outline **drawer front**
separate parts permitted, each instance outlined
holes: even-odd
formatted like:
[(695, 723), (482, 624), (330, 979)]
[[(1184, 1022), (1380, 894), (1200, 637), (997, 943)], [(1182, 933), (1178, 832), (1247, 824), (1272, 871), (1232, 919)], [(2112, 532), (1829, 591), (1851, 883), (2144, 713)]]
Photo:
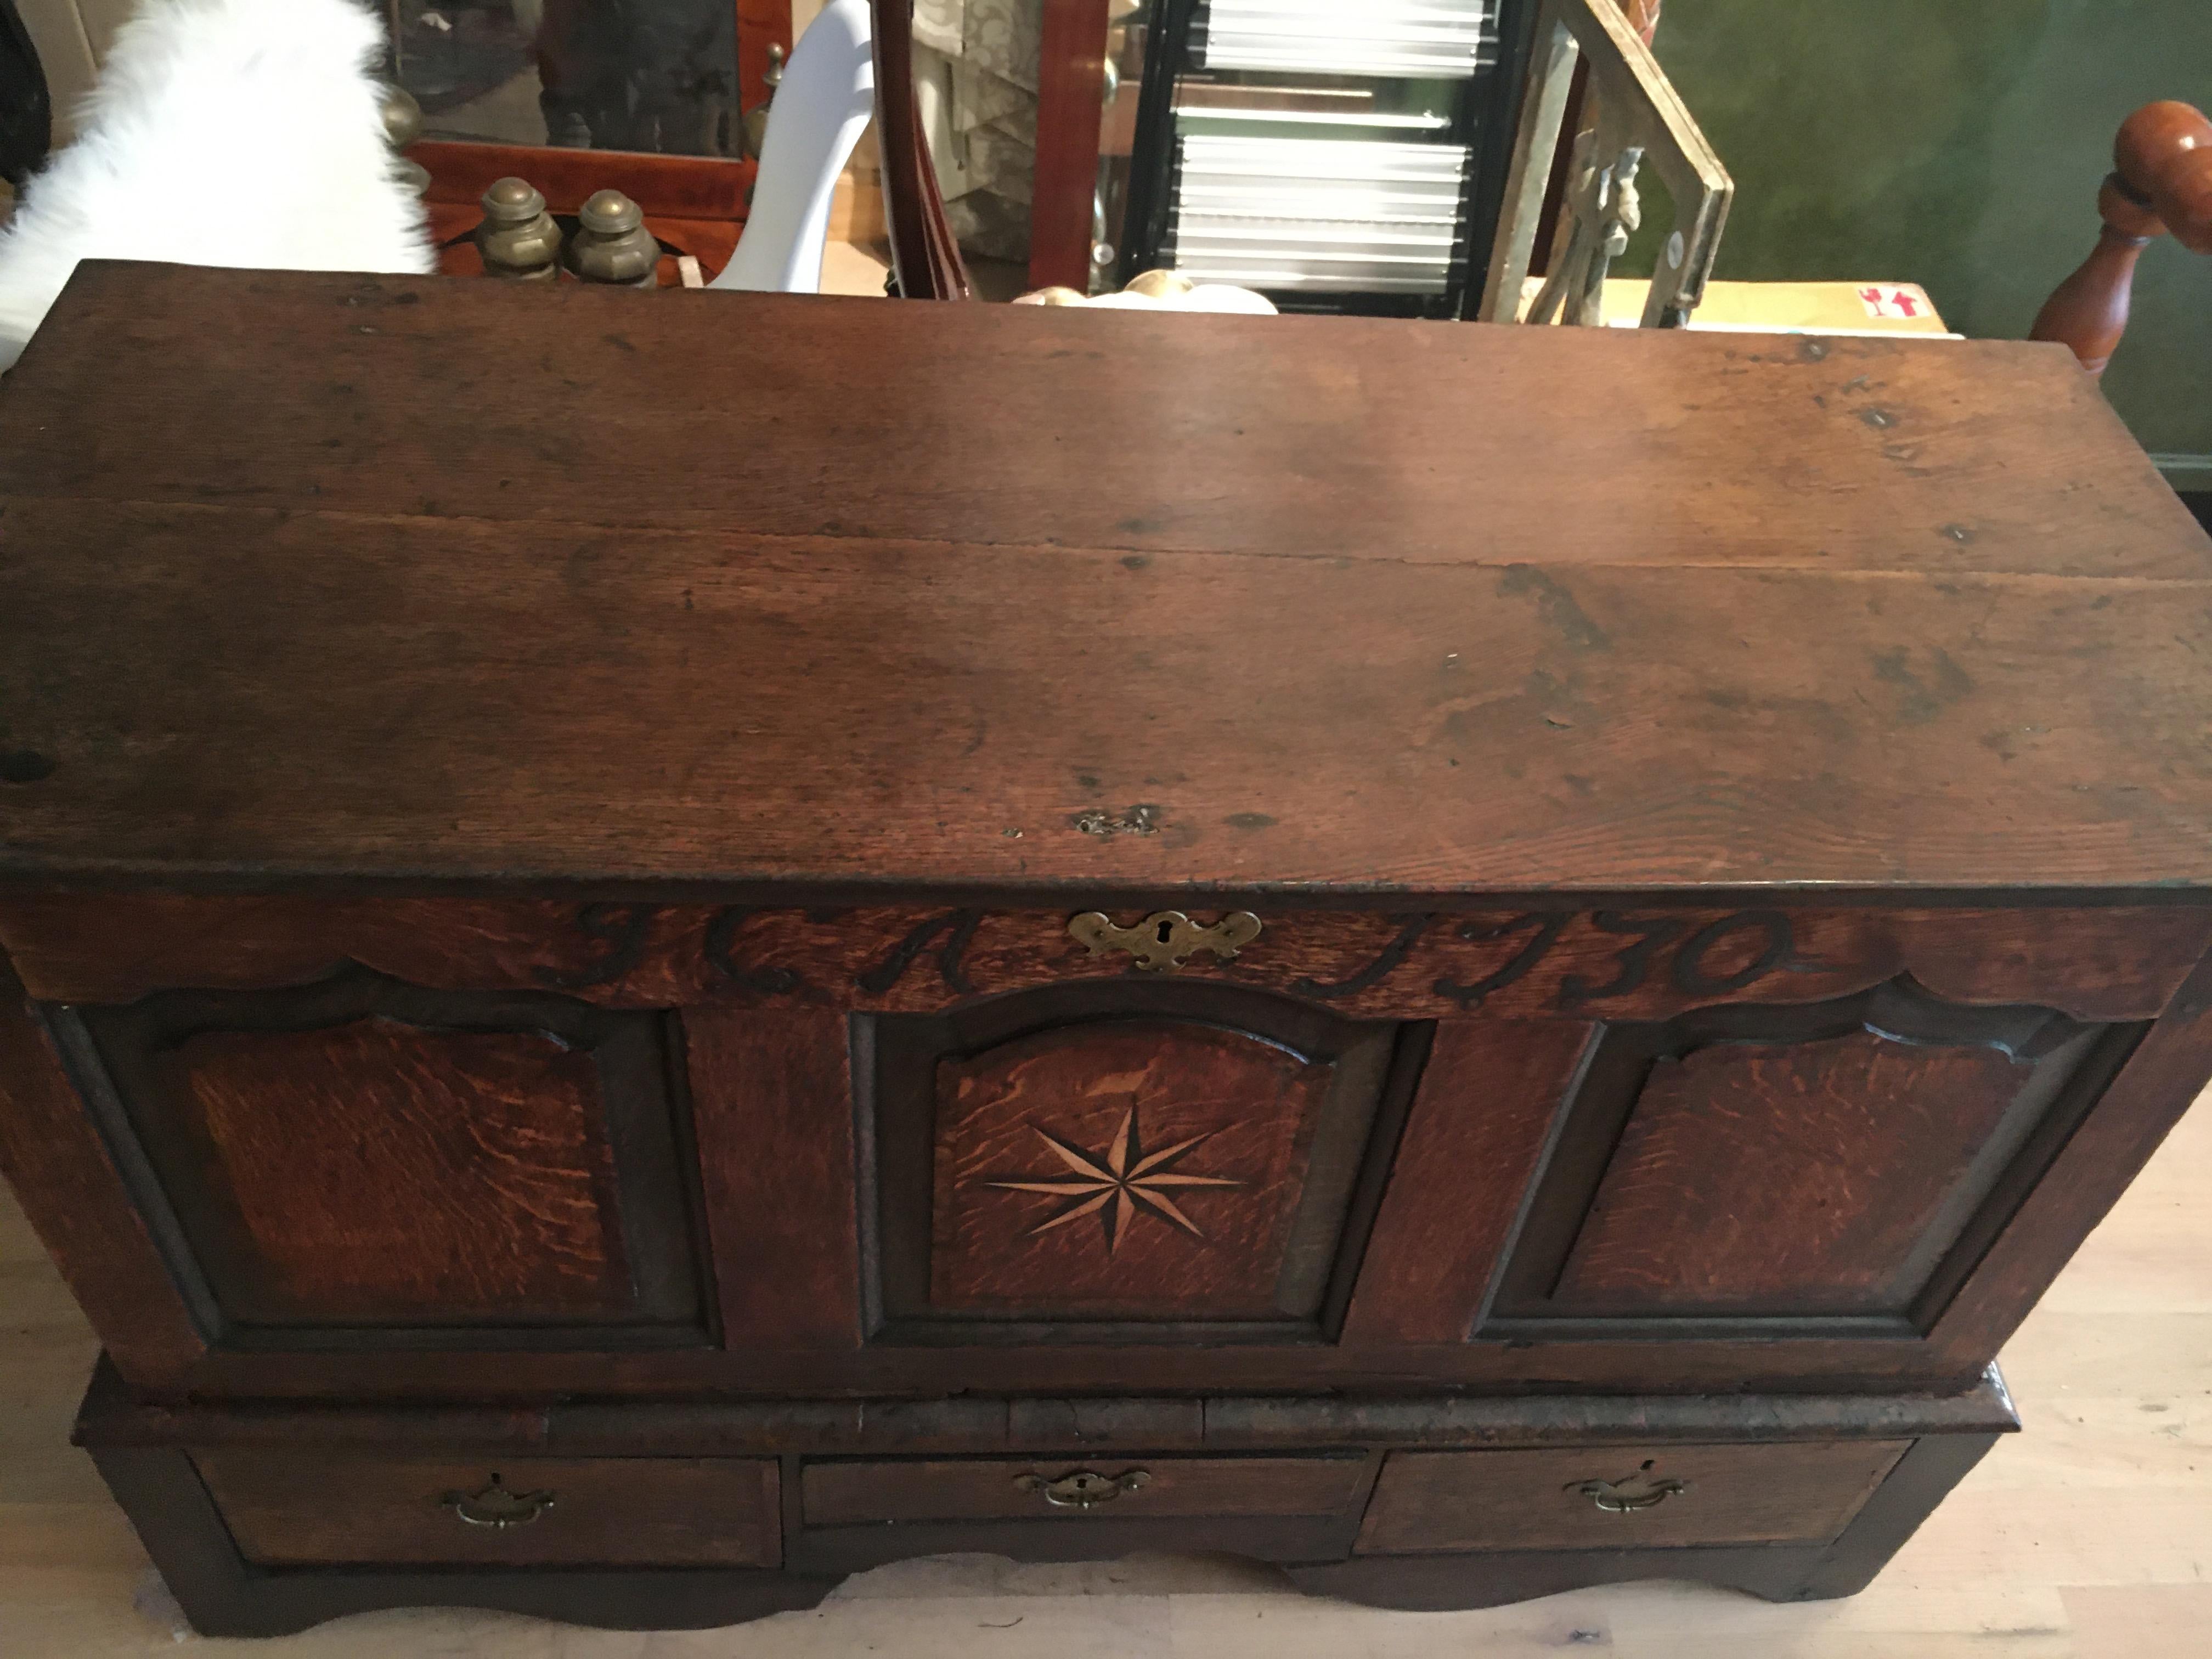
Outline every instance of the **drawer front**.
[(264, 1566), (369, 1565), (558, 1566), (774, 1566), (781, 1564), (778, 1467), (773, 1461), (718, 1459), (495, 1459), (486, 1462), (224, 1449), (195, 1451), (192, 1459), (245, 1558)]
[(1341, 1456), (1140, 1459), (1081, 1457), (1039, 1460), (835, 1461), (807, 1464), (802, 1476), (805, 1516), (810, 1526), (895, 1522), (1115, 1519), (1133, 1521), (1200, 1517), (1325, 1516), (1345, 1511), (1358, 1499), (1366, 1459), (1347, 1454)]
[(1486, 1550), (1648, 1547), (1827, 1540), (1840, 1533), (1911, 1443), (1889, 1441), (1790, 1444), (1718, 1445), (1393, 1454), (1386, 1462), (1356, 1546), (1362, 1554)]

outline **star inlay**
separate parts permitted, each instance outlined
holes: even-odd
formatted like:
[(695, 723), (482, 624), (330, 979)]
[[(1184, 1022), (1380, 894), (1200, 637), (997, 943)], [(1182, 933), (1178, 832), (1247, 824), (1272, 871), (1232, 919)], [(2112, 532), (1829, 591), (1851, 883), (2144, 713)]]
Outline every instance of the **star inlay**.
[(1105, 1152), (1089, 1155), (1034, 1123), (1030, 1127), (1067, 1167), (1073, 1176), (1053, 1180), (988, 1182), (992, 1188), (1067, 1198), (1071, 1202), (1030, 1231), (1031, 1237), (1094, 1213), (1099, 1216), (1109, 1253), (1115, 1252), (1132, 1220), (1139, 1214), (1152, 1215), (1202, 1239), (1203, 1233), (1167, 1194), (1166, 1188), (1232, 1188), (1245, 1184), (1238, 1180), (1177, 1173), (1174, 1166), (1213, 1135), (1211, 1131), (1147, 1154), (1141, 1147), (1134, 1107), (1130, 1108)]

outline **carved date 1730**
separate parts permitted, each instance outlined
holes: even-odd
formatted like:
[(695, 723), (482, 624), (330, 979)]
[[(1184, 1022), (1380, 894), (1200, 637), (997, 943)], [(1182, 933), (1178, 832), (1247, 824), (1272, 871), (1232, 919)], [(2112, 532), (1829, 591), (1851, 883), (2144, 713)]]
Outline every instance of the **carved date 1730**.
[[(1322, 1002), (1341, 1001), (1389, 981), (1443, 927), (1460, 945), (1492, 949), (1468, 953), (1485, 971), (1471, 976), (1464, 968), (1441, 972), (1425, 989), (1468, 1012), (1528, 978), (1553, 956), (1572, 928), (1583, 939), (1548, 1000), (1559, 1012), (1571, 1013), (1633, 995), (1656, 981), (1686, 997), (1702, 1000), (1733, 994), (1777, 972), (1813, 970), (1821, 964), (1799, 960), (1791, 917), (1781, 910), (1746, 910), (1711, 917), (1600, 910), (1533, 909), (1504, 919), (1413, 915), (1390, 917), (1395, 934), (1370, 960), (1341, 978), (1295, 977), (1286, 982), (1291, 993)], [(1101, 912), (1082, 912), (1065, 923), (1066, 933), (1096, 956), (1126, 956), (1131, 967), (1156, 973), (1172, 971), (1206, 954), (1228, 964), (1261, 936), (1263, 923), (1249, 912), (1235, 911), (1206, 925), (1177, 912), (1159, 912), (1125, 927)], [(857, 990), (884, 995), (926, 957), (956, 996), (979, 994), (967, 971), (966, 955), (986, 917), (980, 910), (959, 909), (920, 915), (849, 974)], [(592, 903), (580, 907), (574, 923), (594, 946), (592, 958), (572, 968), (535, 969), (541, 984), (579, 991), (618, 983), (645, 962), (663, 906)], [(740, 929), (769, 911), (729, 905), (710, 913), (699, 946), (712, 977), (763, 996), (784, 996), (808, 989), (808, 981), (796, 967), (745, 960), (738, 947)], [(1589, 953), (1589, 931), (1619, 940), (1601, 957)], [(828, 925), (851, 913), (806, 909), (805, 921)]]
[[(1673, 916), (1640, 917), (1602, 908), (1586, 915), (1592, 927), (1627, 941), (1612, 960), (1612, 977), (1595, 983), (1579, 975), (1567, 975), (1559, 988), (1557, 1004), (1564, 1011), (1634, 993), (1647, 982), (1654, 960), (1673, 945), (1668, 967), (1674, 988), (1690, 996), (1719, 996), (1742, 989), (1772, 972), (1795, 965), (1793, 929), (1784, 912), (1763, 910), (1734, 913), (1688, 933), (1689, 921)], [(1547, 957), (1568, 926), (1585, 913), (1532, 910), (1502, 923), (1468, 921), (1457, 928), (1457, 938), (1472, 945), (1523, 938), (1525, 942), (1491, 971), (1468, 983), (1441, 975), (1432, 989), (1469, 1010), (1480, 1007), (1490, 995), (1525, 978)], [(1401, 917), (1400, 930), (1385, 949), (1358, 972), (1339, 981), (1297, 981), (1291, 988), (1323, 1000), (1339, 1000), (1380, 984), (1404, 962), (1437, 917)], [(1753, 952), (1736, 968), (1715, 967), (1720, 945), (1741, 935)]]

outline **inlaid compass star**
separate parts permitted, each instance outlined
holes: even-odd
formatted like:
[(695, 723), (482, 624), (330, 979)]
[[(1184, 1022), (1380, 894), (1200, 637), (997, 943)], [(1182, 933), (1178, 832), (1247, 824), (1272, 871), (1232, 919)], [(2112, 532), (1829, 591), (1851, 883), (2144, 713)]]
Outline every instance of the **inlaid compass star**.
[(1036, 1125), (1030, 1126), (1072, 1172), (1072, 1177), (1042, 1181), (994, 1181), (985, 1183), (993, 1188), (1066, 1198), (1073, 1201), (1030, 1231), (1031, 1237), (1094, 1213), (1099, 1217), (1110, 1254), (1115, 1249), (1136, 1214), (1151, 1214), (1203, 1239), (1203, 1233), (1167, 1194), (1171, 1188), (1240, 1187), (1238, 1180), (1178, 1173), (1174, 1166), (1213, 1135), (1212, 1131), (1149, 1153), (1143, 1152), (1133, 1106), (1125, 1115), (1108, 1149), (1101, 1155), (1087, 1154)]

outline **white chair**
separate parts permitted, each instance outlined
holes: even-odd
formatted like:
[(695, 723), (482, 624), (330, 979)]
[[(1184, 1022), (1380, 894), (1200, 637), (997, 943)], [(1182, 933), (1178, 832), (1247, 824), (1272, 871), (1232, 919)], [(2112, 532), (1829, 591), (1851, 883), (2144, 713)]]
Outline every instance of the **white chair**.
[(819, 292), (824, 246), (836, 181), (875, 107), (875, 87), (869, 0), (830, 0), (796, 44), (773, 100), (749, 215), (732, 259), (708, 286), (724, 289), (807, 293)]

